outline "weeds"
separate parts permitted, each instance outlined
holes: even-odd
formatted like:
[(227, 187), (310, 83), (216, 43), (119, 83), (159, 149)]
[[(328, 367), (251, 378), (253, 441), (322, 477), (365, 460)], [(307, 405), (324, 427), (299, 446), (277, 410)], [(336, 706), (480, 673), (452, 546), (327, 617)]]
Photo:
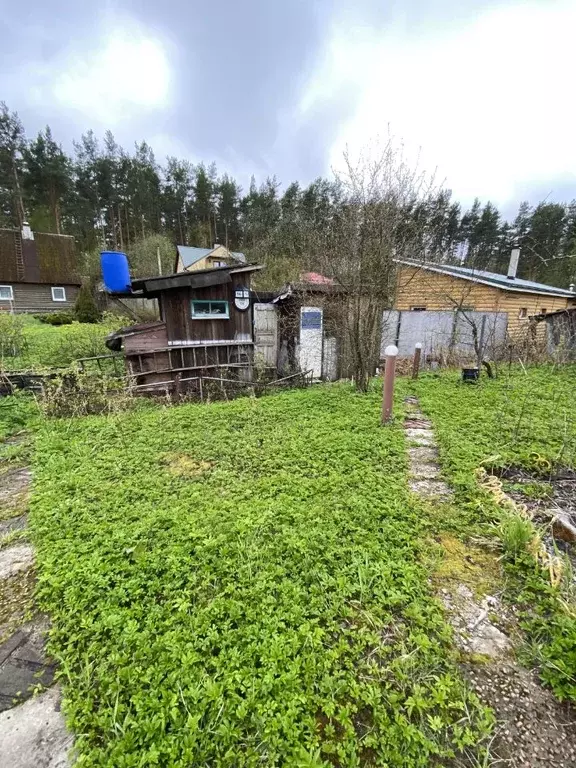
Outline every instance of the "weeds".
[[(437, 377), (423, 377), (414, 385), (424, 410), (434, 421), (444, 470), (456, 489), (456, 498), (462, 522), (461, 533), (473, 531), (487, 536), (496, 530), (502, 545), (506, 570), (506, 597), (516, 604), (521, 625), (530, 641), (525, 657), (528, 664), (538, 666), (543, 680), (550, 685), (560, 699), (576, 700), (576, 612), (573, 590), (566, 590), (567, 577), (564, 558), (547, 550), (543, 543), (543, 535), (530, 520), (524, 508), (507, 497), (498, 478), (487, 476), (483, 466), (496, 470), (516, 465), (546, 480), (558, 469), (560, 461), (569, 466), (576, 466), (576, 424), (573, 407), (573, 393), (576, 365), (560, 367), (545, 365), (514, 370), (494, 381), (485, 381), (473, 388), (462, 386), (453, 372)], [(532, 496), (544, 497), (548, 491), (547, 483), (537, 483)]]
[(339, 385), (221, 403), (150, 409), (118, 415), (48, 422), (39, 436), (30, 522), (39, 566), (39, 599), (52, 618), (51, 652), (59, 662), (65, 690), (66, 710), (84, 766), (199, 765), (240, 766), (357, 766), (369, 762), (418, 768), (445, 761), (485, 739), (493, 719), (459, 677), (441, 607), (432, 599), (427, 578), (424, 512), (407, 492), (405, 445), (401, 427), (379, 427), (379, 391), (360, 396)]

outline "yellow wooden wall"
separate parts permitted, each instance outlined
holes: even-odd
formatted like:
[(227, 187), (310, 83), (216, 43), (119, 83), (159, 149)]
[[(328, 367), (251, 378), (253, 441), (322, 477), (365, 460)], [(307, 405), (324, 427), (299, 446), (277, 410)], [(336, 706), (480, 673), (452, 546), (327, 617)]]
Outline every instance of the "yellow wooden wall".
[[(400, 310), (409, 310), (416, 306), (424, 307), (428, 310), (450, 310), (459, 306), (481, 312), (508, 312), (508, 332), (513, 333), (528, 327), (530, 316), (544, 312), (556, 311), (576, 304), (576, 300), (548, 295), (508, 291), (463, 279), (437, 273), (418, 267), (401, 267), (398, 271), (396, 297), (394, 308)], [(520, 318), (520, 311), (523, 307), (527, 310), (525, 319)]]

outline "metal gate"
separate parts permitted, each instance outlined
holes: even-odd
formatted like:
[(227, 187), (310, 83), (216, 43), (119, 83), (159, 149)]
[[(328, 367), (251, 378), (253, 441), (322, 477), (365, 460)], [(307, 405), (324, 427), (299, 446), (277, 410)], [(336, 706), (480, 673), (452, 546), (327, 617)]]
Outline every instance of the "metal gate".
[(277, 310), (274, 304), (255, 303), (253, 308), (254, 312), (254, 325), (255, 357), (256, 361), (272, 367), (276, 368), (277, 364), (278, 346), (278, 325)]

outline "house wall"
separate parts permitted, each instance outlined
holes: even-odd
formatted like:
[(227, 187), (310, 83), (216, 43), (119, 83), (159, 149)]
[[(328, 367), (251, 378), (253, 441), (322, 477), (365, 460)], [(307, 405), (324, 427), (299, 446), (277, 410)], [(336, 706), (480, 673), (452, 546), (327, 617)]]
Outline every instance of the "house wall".
[[(548, 295), (507, 291), (462, 279), (429, 271), (418, 267), (403, 267), (399, 269), (394, 310), (409, 310), (416, 306), (424, 307), (428, 310), (450, 310), (460, 305), (481, 312), (504, 312), (508, 314), (508, 331), (511, 335), (528, 328), (530, 316), (542, 313), (560, 310), (574, 304), (576, 300)], [(527, 310), (525, 318), (520, 318), (520, 311), (523, 307)]]
[(188, 271), (188, 272), (217, 267), (223, 263), (230, 265), (237, 263), (225, 246), (220, 245), (205, 257), (187, 268), (184, 267), (180, 257), (178, 255), (176, 271)]
[(54, 284), (55, 287), (64, 287), (66, 291), (66, 302), (56, 302), (52, 300), (51, 285), (47, 284), (23, 283), (12, 283), (0, 281), (0, 285), (11, 285), (13, 290), (14, 302), (0, 300), (0, 311), (14, 311), (18, 313), (41, 313), (65, 311), (73, 310), (80, 288), (76, 285)]

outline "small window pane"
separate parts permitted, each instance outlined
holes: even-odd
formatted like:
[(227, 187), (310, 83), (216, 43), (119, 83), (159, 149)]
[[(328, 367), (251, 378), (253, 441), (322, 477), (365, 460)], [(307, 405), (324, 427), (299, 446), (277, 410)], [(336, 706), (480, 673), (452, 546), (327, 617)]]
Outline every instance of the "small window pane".
[(52, 301), (66, 301), (66, 293), (64, 287), (52, 287)]
[(203, 318), (221, 318), (228, 319), (229, 317), (228, 301), (204, 300), (192, 300), (191, 305), (191, 311), (192, 317)]
[(0, 286), (0, 300), (5, 301), (13, 301), (13, 292), (11, 286)]
[(519, 313), (519, 318), (522, 319), (527, 317), (527, 308), (520, 308)]

